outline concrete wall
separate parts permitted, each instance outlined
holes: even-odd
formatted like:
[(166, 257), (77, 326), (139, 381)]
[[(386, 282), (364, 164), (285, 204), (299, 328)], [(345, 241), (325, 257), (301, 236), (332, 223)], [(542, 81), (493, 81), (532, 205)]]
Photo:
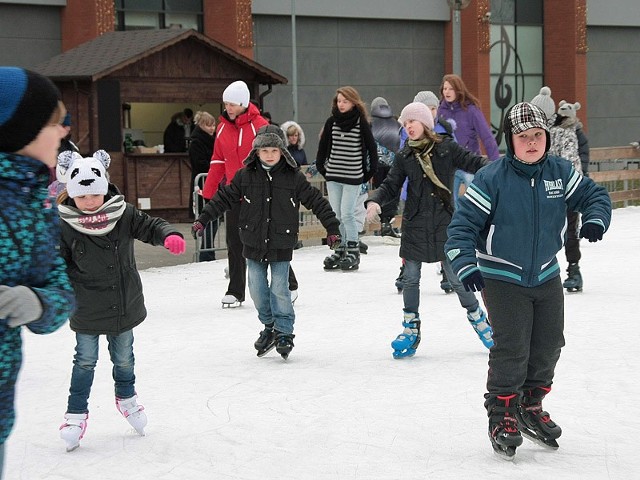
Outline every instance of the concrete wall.
[(27, 68), (32, 67), (52, 57), (61, 53), (61, 28), (60, 15), (61, 7), (47, 6), (24, 5), (0, 3), (0, 65), (13, 65)]
[[(308, 158), (314, 160), (317, 148), (317, 135), (330, 114), (331, 103), (337, 87), (347, 85), (355, 87), (368, 105), (377, 96), (386, 97), (396, 117), (418, 91), (427, 89), (437, 91), (444, 72), (444, 25), (440, 22), (297, 17), (298, 120), (305, 132), (307, 143), (305, 148)], [(274, 87), (273, 92), (265, 97), (265, 109), (271, 113), (274, 122), (279, 123), (293, 119), (291, 17), (255, 15), (254, 20), (254, 60), (289, 78), (289, 85)]]
[[(626, 146), (629, 142), (640, 140), (640, 27), (598, 27), (588, 26), (587, 85), (589, 136), (590, 146), (596, 147), (611, 146)], [(560, 98), (554, 99), (559, 102)]]

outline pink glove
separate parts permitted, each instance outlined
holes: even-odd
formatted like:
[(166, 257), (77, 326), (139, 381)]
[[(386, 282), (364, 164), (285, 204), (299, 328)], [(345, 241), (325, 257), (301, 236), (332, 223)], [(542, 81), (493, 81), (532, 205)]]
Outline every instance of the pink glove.
[(367, 204), (366, 217), (366, 223), (379, 223), (380, 221), (381, 208), (380, 205), (372, 201)]
[(173, 234), (166, 237), (164, 244), (165, 248), (167, 248), (171, 253), (175, 255), (179, 255), (184, 253), (186, 249), (186, 243), (184, 239), (180, 236), (175, 234)]

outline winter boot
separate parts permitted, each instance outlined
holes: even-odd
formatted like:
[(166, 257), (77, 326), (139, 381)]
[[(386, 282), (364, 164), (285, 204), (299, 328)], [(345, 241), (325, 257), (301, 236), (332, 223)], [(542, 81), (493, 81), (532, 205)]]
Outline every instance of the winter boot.
[(495, 453), (504, 456), (507, 460), (512, 460), (515, 455), (517, 447), (521, 445), (523, 440), (518, 427), (517, 412), (518, 414), (518, 394), (512, 393), (513, 394), (500, 395), (485, 402), (485, 406), (487, 409), (489, 420), (488, 434)]
[(257, 351), (257, 356), (260, 357), (264, 356), (276, 346), (276, 333), (274, 330), (274, 324), (272, 323), (270, 324), (264, 325), (264, 329), (260, 332), (259, 337), (254, 344), (254, 346)]
[(494, 344), (492, 337), (493, 332), (487, 316), (480, 306), (476, 310), (467, 313), (467, 317), (479, 337), (485, 346), (485, 347), (490, 349)]
[(331, 255), (327, 256), (324, 260), (324, 270), (336, 270), (340, 269), (340, 264), (342, 259), (346, 253), (346, 247), (342, 245), (337, 248)]
[(398, 293), (402, 293), (404, 286), (404, 281), (403, 277), (404, 271), (404, 263), (400, 268), (400, 272), (398, 277), (396, 278), (395, 283)]
[(551, 420), (549, 413), (542, 410), (542, 400), (551, 389), (550, 387), (537, 387), (533, 389), (524, 391), (518, 414), (519, 427), (522, 435), (531, 440), (542, 445), (556, 450), (559, 446), (555, 440), (562, 435), (562, 430), (556, 423)]
[(404, 311), (403, 325), (404, 329), (403, 331), (391, 344), (393, 351), (393, 357), (396, 359), (413, 356), (421, 340), (420, 329), (421, 322), (418, 317), (418, 314)]
[(568, 277), (563, 283), (563, 288), (567, 289), (568, 292), (577, 292), (582, 291), (583, 286), (583, 282), (578, 263), (570, 263), (567, 269)]
[(347, 242), (347, 247), (345, 256), (341, 260), (340, 267), (343, 271), (347, 271), (356, 270), (359, 268), (360, 258), (359, 242), (352, 242)]
[(79, 447), (79, 442), (83, 437), (87, 427), (88, 413), (77, 414), (67, 413), (64, 416), (65, 422), (59, 427), (61, 439), (65, 441), (66, 445), (66, 451), (70, 452)]
[(441, 268), (440, 272), (442, 276), (442, 278), (440, 282), (440, 287), (446, 294), (453, 292), (453, 289), (446, 275), (446, 273), (442, 267)]
[(144, 429), (147, 424), (147, 417), (144, 411), (144, 407), (137, 404), (137, 395), (134, 394), (131, 398), (123, 399), (116, 396), (116, 406), (118, 410), (129, 423), (136, 431), (139, 435), (144, 436)]
[(275, 344), (277, 352), (281, 355), (283, 359), (287, 359), (294, 346), (293, 339), (296, 336), (292, 334), (279, 333), (278, 331), (276, 338)]

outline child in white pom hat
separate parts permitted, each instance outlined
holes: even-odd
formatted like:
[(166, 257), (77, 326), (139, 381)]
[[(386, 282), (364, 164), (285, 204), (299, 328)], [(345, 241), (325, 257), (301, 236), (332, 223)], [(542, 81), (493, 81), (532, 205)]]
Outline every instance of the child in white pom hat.
[(150, 216), (125, 201), (115, 186), (108, 181), (107, 174), (110, 158), (107, 152), (99, 150), (90, 157), (83, 157), (76, 152), (66, 151), (58, 156), (58, 177), (67, 187), (58, 198), (62, 232), (60, 249), (67, 266), (67, 271), (76, 295), (77, 309), (70, 318), (70, 325), (76, 336), (76, 345), (65, 421), (59, 429), (68, 451), (76, 449), (86, 430), (89, 410), (88, 401), (93, 381), (100, 335), (106, 335), (112, 363), (116, 407), (140, 435), (144, 435), (147, 418), (143, 407), (137, 403), (135, 384), (133, 344), (133, 328), (142, 323), (146, 316), (142, 285), (134, 258), (134, 239), (153, 245), (162, 245), (176, 256), (185, 252), (185, 241), (177, 230), (163, 219)]

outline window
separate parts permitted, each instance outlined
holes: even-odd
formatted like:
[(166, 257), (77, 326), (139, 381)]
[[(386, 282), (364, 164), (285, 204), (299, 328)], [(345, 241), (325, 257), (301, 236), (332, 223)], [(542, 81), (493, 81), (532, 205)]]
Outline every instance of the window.
[(203, 0), (115, 0), (116, 20), (116, 29), (120, 31), (144, 29), (160, 29), (173, 27), (187, 29), (191, 28), (203, 33)]

